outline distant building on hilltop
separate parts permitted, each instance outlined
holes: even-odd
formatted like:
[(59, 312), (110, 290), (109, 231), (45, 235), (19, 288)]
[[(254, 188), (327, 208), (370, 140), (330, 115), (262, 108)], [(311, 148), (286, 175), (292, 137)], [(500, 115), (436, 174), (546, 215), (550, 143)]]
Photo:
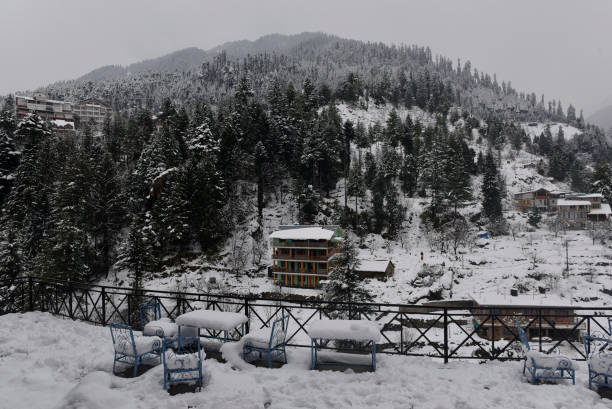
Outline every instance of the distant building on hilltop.
[(330, 270), (330, 263), (335, 255), (340, 251), (339, 245), (342, 241), (342, 232), (338, 226), (291, 225), (293, 226), (282, 226), (270, 235), (273, 264), (272, 270), (275, 283), (280, 283), (286, 286), (309, 288), (315, 288), (319, 285), (320, 281), (328, 278)]
[(81, 101), (77, 103), (73, 104), (73, 111), (75, 115), (77, 115), (82, 123), (92, 120), (98, 124), (102, 123), (108, 115), (112, 114), (113, 110), (109, 105), (97, 99), (92, 98)]
[(40, 93), (32, 97), (22, 96), (15, 96), (15, 115), (17, 119), (20, 119), (31, 113), (35, 113), (43, 119), (48, 121), (57, 120), (72, 122), (74, 121), (73, 110), (73, 103), (64, 101), (54, 100), (48, 99)]
[(533, 191), (521, 192), (514, 195), (517, 209), (522, 212), (537, 210), (544, 212), (557, 213), (558, 216), (568, 221), (570, 226), (574, 228), (585, 228), (588, 222), (599, 222), (608, 221), (612, 213), (609, 203), (603, 203), (603, 195), (599, 193), (578, 193), (551, 191), (542, 188)]

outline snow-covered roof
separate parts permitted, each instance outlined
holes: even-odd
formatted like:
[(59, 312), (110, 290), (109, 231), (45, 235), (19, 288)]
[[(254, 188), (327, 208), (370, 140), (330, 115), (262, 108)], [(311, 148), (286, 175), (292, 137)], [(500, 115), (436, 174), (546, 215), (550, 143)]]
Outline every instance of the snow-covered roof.
[(517, 296), (513, 296), (509, 294), (474, 294), (470, 297), (480, 306), (493, 306), (524, 307), (536, 306), (553, 307), (566, 307), (571, 306), (571, 299), (562, 298), (556, 295), (548, 294), (535, 294), (531, 295), (521, 294)]
[(593, 209), (589, 212), (589, 214), (600, 215), (598, 214), (608, 215), (612, 214), (612, 212), (611, 208), (609, 204), (603, 203), (602, 205), (601, 203), (601, 208)]
[(576, 206), (587, 205), (591, 205), (590, 201), (582, 200), (576, 200), (558, 199), (557, 204), (559, 206)]
[(591, 193), (589, 194), (582, 194), (575, 197), (577, 198), (603, 198), (603, 195), (600, 193)]
[(281, 226), (280, 229), (274, 232), (268, 236), (272, 239), (291, 240), (331, 240), (337, 230), (337, 226)]
[(68, 126), (74, 129), (74, 122), (60, 119), (56, 119), (49, 121), (53, 124), (58, 127), (63, 127)]
[(378, 272), (385, 273), (388, 266), (391, 261), (389, 260), (360, 260), (359, 266), (358, 266), (357, 270), (361, 271), (374, 272)]

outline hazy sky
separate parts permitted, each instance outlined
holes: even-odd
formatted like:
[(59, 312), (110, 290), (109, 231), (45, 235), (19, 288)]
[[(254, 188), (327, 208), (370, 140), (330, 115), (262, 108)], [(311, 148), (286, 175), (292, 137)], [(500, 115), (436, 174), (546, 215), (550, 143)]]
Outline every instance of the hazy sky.
[(419, 1), (361, 0), (244, 0), (191, 1), (175, 0), (93, 0), (16, 1), (0, 0), (0, 94), (32, 88), (58, 80), (75, 78), (102, 65), (126, 64), (191, 46), (207, 49), (227, 41), (256, 38), (269, 33), (298, 33), (304, 31), (322, 31), (356, 39), (397, 43), (429, 45), (434, 53), (469, 61), (479, 70), (497, 74), (499, 80), (510, 80), (515, 88), (562, 100), (565, 109), (570, 101), (588, 114), (612, 96), (610, 77), (612, 70), (612, 0), (425, 0)]

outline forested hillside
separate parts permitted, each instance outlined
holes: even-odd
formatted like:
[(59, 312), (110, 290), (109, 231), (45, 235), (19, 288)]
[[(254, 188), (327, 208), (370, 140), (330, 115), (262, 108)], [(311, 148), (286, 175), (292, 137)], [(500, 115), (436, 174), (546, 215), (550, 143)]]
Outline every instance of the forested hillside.
[[(170, 267), (180, 272), (193, 257), (222, 262), (228, 270), (242, 275), (247, 266), (263, 266), (268, 251), (265, 212), (287, 212), (292, 222), (309, 223), (318, 222), (337, 223), (362, 238), (372, 234), (390, 241), (402, 241), (402, 231), (411, 225), (445, 235), (449, 244), (442, 251), (457, 253), (458, 242), (474, 229), (486, 228), (498, 236), (511, 233), (503, 213), (509, 180), (502, 175), (502, 152), (527, 153), (537, 157), (535, 173), (549, 181), (566, 183), (578, 191), (595, 190), (612, 199), (612, 174), (607, 164), (612, 152), (601, 130), (587, 125), (575, 108), (516, 89), (464, 63), (433, 55), (428, 48), (367, 43), (320, 34), (305, 34), (291, 37), (269, 36), (254, 42), (231, 43), (208, 52), (194, 69), (144, 69), (125, 76), (122, 69), (108, 69), (112, 76), (88, 74), (84, 79), (53, 84), (40, 90), (55, 98), (76, 99), (95, 97), (111, 102), (117, 112), (100, 127), (83, 123), (75, 136), (54, 136), (40, 119), (34, 115), (18, 122), (12, 117), (12, 99), (7, 99), (0, 120), (0, 279), (27, 274), (74, 280), (97, 280), (119, 270), (127, 271), (133, 285)], [(524, 132), (528, 123), (563, 122), (580, 130), (571, 139), (547, 126), (536, 136)], [(346, 108), (362, 112), (391, 107), (382, 121), (366, 122), (347, 119)], [(420, 209), (407, 209), (406, 202), (412, 197), (425, 203)]]

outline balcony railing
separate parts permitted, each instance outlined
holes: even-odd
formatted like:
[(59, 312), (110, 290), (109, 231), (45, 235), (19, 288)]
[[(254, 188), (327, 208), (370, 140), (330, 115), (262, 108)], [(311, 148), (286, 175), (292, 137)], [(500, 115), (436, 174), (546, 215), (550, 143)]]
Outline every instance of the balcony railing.
[(272, 247), (281, 248), (334, 248), (334, 244), (326, 241), (298, 241), (300, 242), (294, 241), (290, 242), (282, 241), (272, 242), (271, 245)]
[(328, 261), (333, 255), (337, 253), (334, 249), (326, 255), (290, 254), (285, 253), (277, 254), (273, 254), (272, 258), (279, 260), (288, 260), (319, 261)]

